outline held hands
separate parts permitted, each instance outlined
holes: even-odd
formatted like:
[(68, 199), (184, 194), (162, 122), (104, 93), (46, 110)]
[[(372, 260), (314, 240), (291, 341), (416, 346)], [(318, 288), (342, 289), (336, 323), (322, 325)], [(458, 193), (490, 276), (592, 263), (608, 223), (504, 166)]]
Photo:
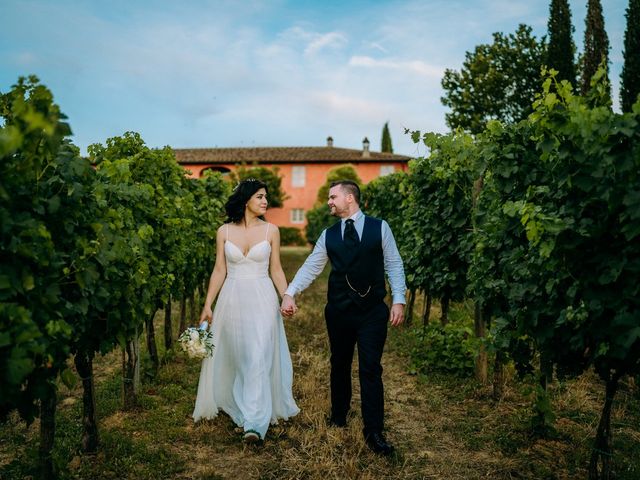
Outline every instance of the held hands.
[(393, 304), (390, 311), (390, 322), (392, 326), (396, 327), (402, 324), (404, 320), (404, 304)]
[(297, 312), (297, 307), (294, 298), (289, 295), (285, 294), (282, 299), (281, 307), (280, 309), (283, 316), (289, 317), (293, 315)]

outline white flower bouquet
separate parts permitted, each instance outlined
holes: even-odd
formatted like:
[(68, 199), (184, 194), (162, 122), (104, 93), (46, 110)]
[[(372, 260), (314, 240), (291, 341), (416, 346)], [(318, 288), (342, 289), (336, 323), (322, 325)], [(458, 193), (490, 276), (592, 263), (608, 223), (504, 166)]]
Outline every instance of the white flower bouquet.
[(213, 333), (207, 330), (207, 322), (203, 322), (199, 328), (191, 327), (187, 328), (179, 337), (178, 339), (183, 351), (185, 351), (190, 358), (197, 358), (201, 359), (208, 356), (212, 356), (214, 347), (213, 342)]

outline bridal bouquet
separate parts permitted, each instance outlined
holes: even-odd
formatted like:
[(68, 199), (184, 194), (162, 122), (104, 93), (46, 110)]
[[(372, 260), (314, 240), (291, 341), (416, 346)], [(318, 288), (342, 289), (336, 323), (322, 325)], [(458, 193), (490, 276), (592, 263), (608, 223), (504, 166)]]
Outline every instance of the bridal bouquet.
[(214, 347), (213, 342), (213, 333), (207, 330), (207, 322), (203, 322), (199, 328), (191, 327), (187, 328), (178, 338), (182, 348), (190, 358), (204, 358), (208, 356), (212, 356)]

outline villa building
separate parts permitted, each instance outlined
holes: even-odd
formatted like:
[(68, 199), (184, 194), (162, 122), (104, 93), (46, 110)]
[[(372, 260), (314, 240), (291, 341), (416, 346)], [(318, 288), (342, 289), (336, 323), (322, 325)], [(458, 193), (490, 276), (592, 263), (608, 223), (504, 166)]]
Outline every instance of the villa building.
[(370, 152), (368, 139), (364, 138), (362, 150), (333, 147), (333, 141), (330, 136), (325, 147), (266, 147), (174, 149), (178, 163), (188, 170), (192, 178), (200, 178), (206, 170), (211, 170), (228, 173), (242, 164), (249, 166), (255, 164), (266, 167), (278, 167), (282, 180), (282, 187), (288, 197), (282, 208), (270, 209), (266, 216), (269, 221), (281, 227), (294, 227), (302, 229), (306, 224), (305, 212), (314, 207), (319, 189), (326, 181), (328, 171), (340, 165), (351, 164), (364, 184), (388, 173), (407, 170), (410, 157), (390, 153)]

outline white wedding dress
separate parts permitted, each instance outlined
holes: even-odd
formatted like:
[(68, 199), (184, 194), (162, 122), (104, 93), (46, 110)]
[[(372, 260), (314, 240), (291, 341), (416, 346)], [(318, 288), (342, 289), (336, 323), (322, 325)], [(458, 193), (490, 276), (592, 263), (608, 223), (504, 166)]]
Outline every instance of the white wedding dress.
[(229, 240), (225, 241), (224, 249), (226, 260), (227, 275), (219, 294), (210, 328), (213, 333), (214, 350), (213, 356), (203, 359), (193, 417), (194, 421), (215, 417), (220, 409), (226, 412), (236, 424), (246, 431), (251, 430), (258, 432), (263, 440), (270, 423), (296, 415), (299, 411), (292, 394), (293, 369), (276, 291), (269, 275), (270, 244), (266, 239), (252, 246), (245, 257), (239, 248)]

